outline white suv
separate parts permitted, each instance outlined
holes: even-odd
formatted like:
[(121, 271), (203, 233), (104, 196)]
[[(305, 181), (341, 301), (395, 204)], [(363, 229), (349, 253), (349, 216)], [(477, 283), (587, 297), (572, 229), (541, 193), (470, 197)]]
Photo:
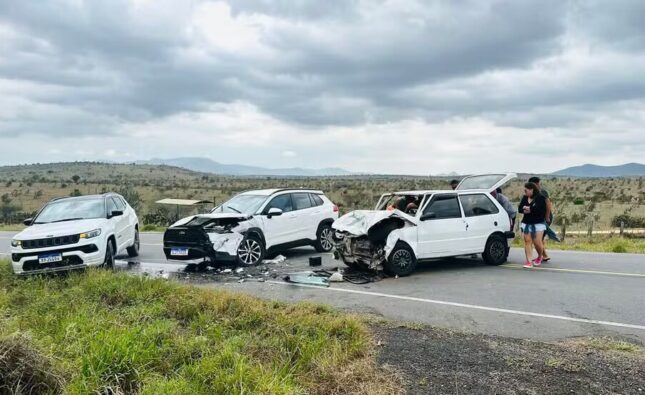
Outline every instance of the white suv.
[(28, 274), (62, 270), (101, 265), (112, 266), (116, 255), (127, 252), (130, 257), (138, 256), (140, 246), (137, 215), (121, 195), (111, 193), (106, 194), (55, 199), (46, 204), (35, 217), (25, 220), (26, 229), (16, 235), (11, 242), (11, 257), (14, 272), (18, 274)]
[(330, 252), (333, 247), (331, 224), (338, 218), (338, 208), (321, 191), (294, 189), (269, 189), (244, 192), (215, 208), (208, 214), (201, 214), (182, 219), (168, 228), (164, 235), (164, 253), (168, 259), (179, 260), (203, 260), (205, 264), (220, 262), (235, 263), (241, 265), (256, 265), (267, 255), (298, 246), (312, 245), (320, 252)]
[(484, 261), (491, 265), (499, 265), (507, 260), (510, 244), (514, 237), (508, 213), (490, 193), (516, 177), (515, 173), (472, 176), (464, 178), (455, 190), (412, 191), (384, 194), (373, 211), (361, 210), (348, 213), (334, 223), (336, 248), (335, 257), (345, 262), (348, 266), (373, 269), (382, 268), (389, 274), (402, 276), (411, 274), (414, 270), (418, 260), (477, 254), (482, 254)]

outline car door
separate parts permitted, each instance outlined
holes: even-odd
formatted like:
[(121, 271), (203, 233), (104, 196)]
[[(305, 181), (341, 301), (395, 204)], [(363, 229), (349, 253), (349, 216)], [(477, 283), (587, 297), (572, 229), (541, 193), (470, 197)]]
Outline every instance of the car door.
[(498, 206), (493, 202), (492, 197), (489, 193), (465, 193), (459, 195), (459, 199), (462, 206), (465, 218), (467, 231), (467, 236), (464, 240), (464, 245), (468, 250), (464, 252), (473, 253), (480, 253), (484, 251), (488, 237), (496, 230), (505, 231), (508, 226), (508, 221), (502, 221), (499, 216), (500, 210)]
[(462, 241), (466, 236), (467, 232), (465, 220), (456, 193), (434, 194), (429, 202), (422, 209), (418, 226), (418, 254), (419, 258), (429, 258), (445, 256), (454, 256), (463, 253), (464, 247)]
[(316, 237), (316, 232), (320, 219), (321, 209), (313, 206), (309, 192), (295, 192), (291, 194), (294, 208), (294, 212), (296, 215), (296, 220), (295, 222), (298, 230), (295, 240), (305, 240), (303, 239), (314, 240)]
[[(264, 230), (264, 235), (266, 243), (266, 247), (269, 248), (276, 245), (283, 244), (293, 241), (297, 231), (296, 226), (296, 215), (293, 210), (292, 198), (290, 193), (286, 193), (272, 197), (263, 210)], [(278, 208), (282, 210), (282, 215), (269, 217), (267, 212), (272, 208)]]
[(116, 196), (112, 198), (115, 200), (118, 210), (123, 211), (123, 221), (125, 226), (123, 240), (124, 238), (124, 244), (128, 247), (134, 243), (135, 229), (136, 223), (137, 225), (136, 215), (133, 209), (127, 204), (123, 198), (119, 196)]
[(117, 253), (122, 252), (127, 246), (128, 239), (127, 230), (127, 218), (123, 215), (112, 217), (111, 214), (114, 211), (121, 211), (118, 205), (116, 200), (112, 197), (108, 197), (107, 200), (108, 214), (109, 220), (114, 226), (115, 237), (117, 245)]

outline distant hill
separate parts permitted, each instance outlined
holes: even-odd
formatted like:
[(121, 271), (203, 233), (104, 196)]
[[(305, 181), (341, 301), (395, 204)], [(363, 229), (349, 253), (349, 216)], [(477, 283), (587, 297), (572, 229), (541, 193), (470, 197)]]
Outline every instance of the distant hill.
[(223, 164), (207, 158), (190, 157), (165, 159), (155, 158), (149, 160), (141, 161), (137, 161), (136, 164), (165, 165), (179, 167), (194, 171), (226, 175), (249, 176), (332, 176), (351, 175), (352, 173), (346, 170), (338, 168), (309, 169), (303, 168), (277, 168), (277, 169), (234, 164)]
[(579, 177), (617, 177), (640, 176), (645, 176), (645, 164), (635, 163), (629, 163), (624, 165), (612, 166), (603, 166), (588, 164), (568, 168), (554, 172), (553, 175)]

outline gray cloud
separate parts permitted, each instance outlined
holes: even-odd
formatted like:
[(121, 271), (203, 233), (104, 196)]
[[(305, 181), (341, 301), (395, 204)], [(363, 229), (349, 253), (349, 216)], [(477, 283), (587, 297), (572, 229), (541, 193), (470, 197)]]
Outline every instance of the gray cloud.
[[(35, 2), (0, 0), (0, 117), (0, 137), (33, 134), (67, 136), (120, 135), (122, 128), (209, 110), (215, 104), (247, 102), (266, 115), (306, 133), (317, 133), (328, 127), (355, 127), (419, 119), (432, 124), (458, 119), (482, 119), (499, 126), (526, 129), (550, 128), (581, 135), (611, 119), (624, 119), (623, 128), (631, 129), (641, 121), (624, 112), (641, 114), (645, 107), (645, 83), (641, 77), (645, 62), (645, 5), (640, 1), (594, 2), (564, 1), (528, 2), (504, 0), (478, 1), (364, 0), (304, 1), (234, 0), (226, 7), (216, 2), (120, 1), (71, 2), (59, 0)], [(206, 25), (195, 22), (200, 15), (206, 15)]]

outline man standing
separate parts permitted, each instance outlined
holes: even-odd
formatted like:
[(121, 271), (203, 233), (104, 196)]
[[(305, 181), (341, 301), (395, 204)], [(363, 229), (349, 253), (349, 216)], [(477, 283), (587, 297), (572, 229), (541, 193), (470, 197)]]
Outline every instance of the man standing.
[(543, 262), (548, 262), (551, 258), (547, 255), (546, 250), (546, 237), (553, 220), (553, 208), (548, 191), (541, 186), (539, 177), (535, 176), (529, 178), (529, 182), (536, 184), (540, 190), (540, 194), (545, 197), (546, 203), (546, 211), (545, 220), (547, 224), (547, 232), (544, 232), (543, 237), (544, 242), (543, 245), (544, 247)]
[(497, 187), (496, 191), (491, 192), (491, 194), (502, 206), (507, 213), (508, 213), (511, 225), (509, 230), (513, 231), (515, 220), (517, 214), (517, 210), (506, 196), (502, 194), (502, 189)]
[(455, 190), (457, 187), (459, 183), (459, 181), (455, 179), (454, 179), (450, 181), (450, 185), (452, 190)]

